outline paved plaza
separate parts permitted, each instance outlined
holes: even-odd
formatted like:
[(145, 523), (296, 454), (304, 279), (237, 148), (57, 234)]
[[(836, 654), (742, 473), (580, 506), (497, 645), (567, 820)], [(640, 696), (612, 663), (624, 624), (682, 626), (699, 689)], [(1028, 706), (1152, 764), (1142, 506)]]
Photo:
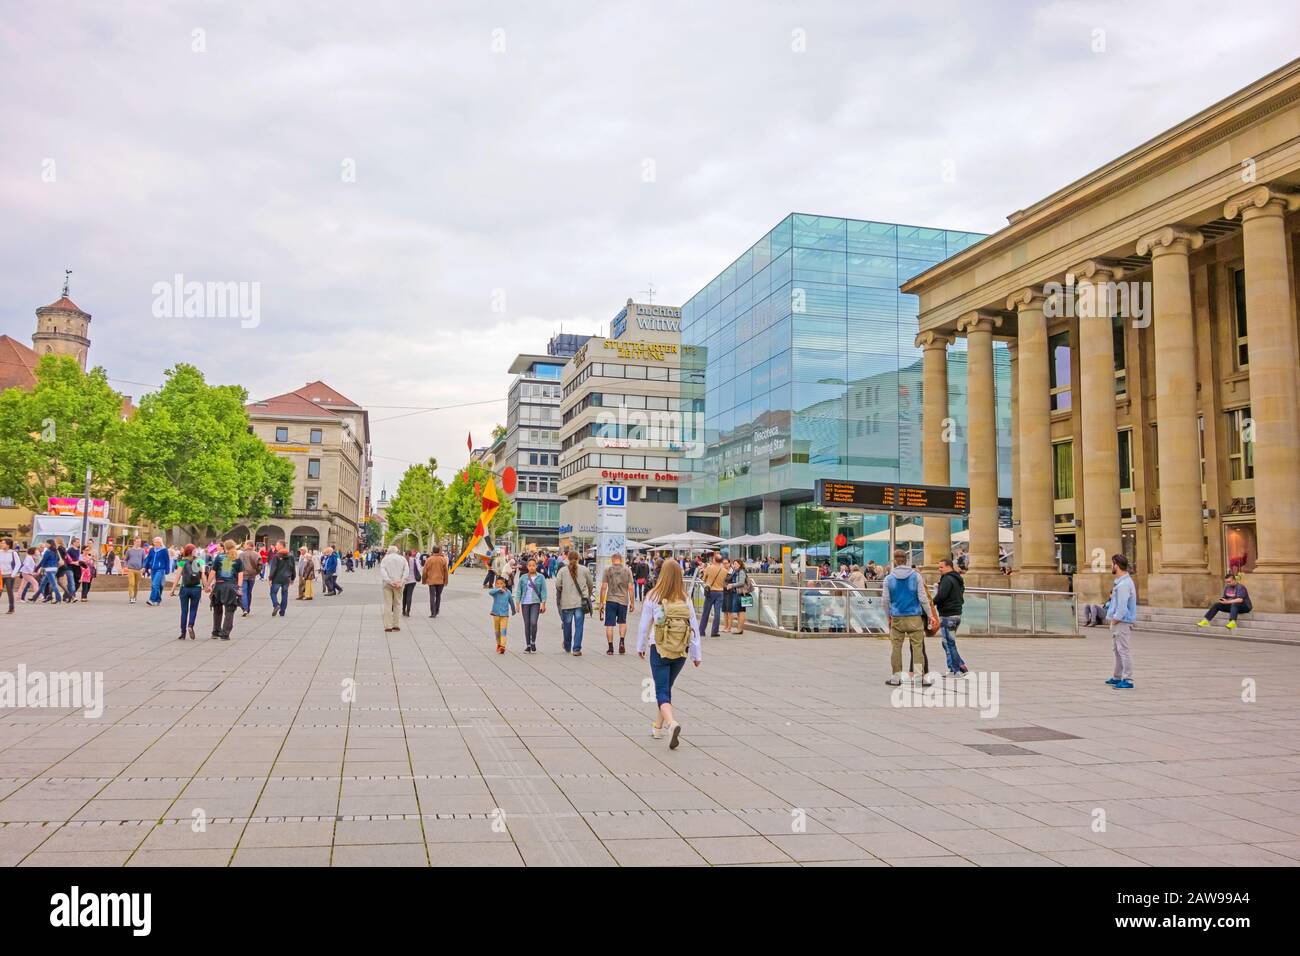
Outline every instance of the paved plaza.
[(457, 574), (432, 622), (423, 586), (399, 634), (383, 634), (374, 573), (343, 574), (344, 596), (291, 603), (286, 619), (270, 618), (265, 584), (258, 584), (253, 617), (237, 618), (232, 642), (208, 641), (210, 615), (201, 611), (198, 642), (175, 641), (178, 604), (128, 606), (123, 593), (98, 593), (87, 606), (26, 608), (0, 621), (0, 672), (102, 671), (105, 707), (97, 720), (69, 707), (0, 710), (0, 866), (697, 865), (1045, 866), (1296, 865), (1300, 860), (1300, 647), (1151, 634), (1134, 636), (1137, 689), (1117, 692), (1103, 684), (1113, 665), (1108, 636), (1098, 631), (1078, 640), (967, 639), (961, 649), (974, 670), (998, 674), (996, 718), (975, 707), (901, 707), (891, 704), (887, 642), (871, 639), (785, 639), (754, 634), (705, 640), (703, 667), (683, 670), (673, 697), (685, 731), (678, 751), (648, 735), (653, 705), (642, 701), (648, 667), (634, 655), (606, 657), (602, 632), (589, 628), (583, 658), (562, 655), (557, 614), (544, 614), (538, 655), (524, 655), (520, 618), (513, 620), (509, 653), (496, 655), (478, 573)]

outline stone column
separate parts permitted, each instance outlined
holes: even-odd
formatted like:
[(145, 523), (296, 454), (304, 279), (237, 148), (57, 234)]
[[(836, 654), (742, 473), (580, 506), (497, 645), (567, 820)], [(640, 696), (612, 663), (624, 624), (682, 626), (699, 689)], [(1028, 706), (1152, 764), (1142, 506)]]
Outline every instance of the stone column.
[(966, 335), (968, 346), (968, 478), (970, 489), (970, 559), (968, 585), (978, 587), (1006, 587), (1006, 579), (998, 573), (998, 510), (996, 409), (993, 356), (993, 331), (1002, 324), (1002, 317), (995, 313), (976, 311), (963, 315), (958, 322), (958, 330)]
[(1011, 477), (1012, 481), (1011, 496), (1012, 503), (1011, 512), (1012, 536), (1010, 547), (1012, 558), (1011, 567), (1018, 568), (1021, 560), (1020, 533), (1020, 452), (1018, 408), (1018, 356), (1019, 352), (1017, 339), (1013, 338), (1006, 341), (1009, 363), (1010, 385), (1010, 417)]
[(1050, 406), (1050, 362), (1047, 327), (1044, 309), (1045, 297), (1041, 289), (1026, 287), (1010, 297), (1006, 306), (1018, 312), (1018, 341), (1016, 431), (1015, 440), (1018, 451), (1018, 480), (1019, 552), (1016, 556), (1015, 587), (1056, 590), (1066, 588), (1066, 578), (1056, 572), (1053, 491), (1054, 466), (1052, 456)]
[[(949, 390), (947, 349), (953, 340), (951, 336), (938, 331), (926, 331), (916, 337), (916, 345), (923, 349), (923, 483), (934, 485), (950, 485), (950, 447), (952, 431), (948, 403)], [(950, 519), (946, 517), (927, 517), (924, 521), (924, 565), (926, 570), (934, 570), (940, 558), (951, 557)]]
[(1079, 570), (1074, 579), (1076, 593), (1088, 603), (1103, 603), (1111, 588), (1110, 557), (1121, 550), (1117, 415), (1115, 402), (1114, 357), (1112, 325), (1113, 284), (1122, 274), (1119, 267), (1099, 260), (1088, 260), (1071, 270), (1076, 280), (1076, 313), (1078, 317), (1080, 386), (1074, 394), (1081, 407), (1082, 447), (1083, 550), (1078, 556)]
[(1154, 311), (1152, 332), (1154, 337), (1158, 455), (1160, 464), (1161, 572), (1149, 576), (1147, 600), (1155, 606), (1204, 607), (1219, 590), (1206, 565), (1200, 463), (1200, 438), (1198, 422), (1196, 342), (1192, 308), (1189, 263), (1189, 254), (1205, 242), (1201, 233), (1170, 226), (1140, 238), (1136, 247), (1139, 255), (1151, 254)]
[(1254, 447), (1254, 485), (1257, 520), (1258, 560), (1248, 582), (1255, 607), (1268, 612), (1300, 612), (1300, 562), (1296, 558), (1300, 542), (1300, 400), (1297, 365), (1297, 329), (1284, 214), (1300, 207), (1300, 194), (1284, 193), (1263, 185), (1230, 199), (1224, 209), (1225, 219), (1242, 218), (1249, 350), (1249, 370)]

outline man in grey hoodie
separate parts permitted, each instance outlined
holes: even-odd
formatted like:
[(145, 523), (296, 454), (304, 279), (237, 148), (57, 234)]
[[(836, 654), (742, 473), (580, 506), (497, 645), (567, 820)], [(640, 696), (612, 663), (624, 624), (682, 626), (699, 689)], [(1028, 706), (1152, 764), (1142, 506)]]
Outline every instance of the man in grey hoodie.
[(882, 607), (889, 621), (891, 641), (891, 676), (886, 683), (895, 687), (902, 683), (902, 647), (905, 641), (911, 643), (913, 666), (920, 661), (919, 680), (925, 687), (933, 684), (933, 679), (926, 674), (925, 631), (925, 619), (934, 617), (935, 612), (922, 575), (908, 564), (908, 553), (900, 549), (894, 552), (894, 566), (884, 580), (882, 591)]

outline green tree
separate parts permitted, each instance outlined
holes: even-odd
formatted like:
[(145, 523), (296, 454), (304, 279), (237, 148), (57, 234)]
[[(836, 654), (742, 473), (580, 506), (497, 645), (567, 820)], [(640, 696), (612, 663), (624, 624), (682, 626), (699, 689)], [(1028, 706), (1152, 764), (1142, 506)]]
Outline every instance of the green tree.
[(127, 447), (130, 475), (124, 500), (134, 513), (163, 528), (181, 526), (196, 538), (213, 530), (220, 532), (240, 521), (258, 522), (270, 514), (275, 502), (287, 502), (292, 496), (294, 471), (292, 463), (273, 454), (250, 430), (246, 409), (247, 393), (241, 386), (210, 386), (196, 367), (181, 363), (167, 372), (163, 388), (142, 398), (138, 413), (129, 424)]
[(0, 392), (0, 494), (37, 513), (46, 511), (48, 497), (82, 497), (87, 467), (92, 471), (91, 494), (99, 498), (110, 498), (121, 490), (128, 474), (122, 444), (128, 426), (123, 420), (124, 398), (110, 387), (102, 367), (85, 373), (71, 356), (43, 355), (35, 371), (36, 385), (30, 390), (17, 387)]
[(491, 435), (491, 444), (494, 444), (503, 438), (504, 438), (507, 433), (507, 427), (501, 424), (494, 425)]
[(386, 516), (390, 530), (395, 533), (409, 529), (415, 534), (417, 547), (430, 548), (445, 532), (445, 511), (443, 501), (446, 491), (445, 483), (436, 475), (438, 466), (435, 458), (430, 458), (427, 464), (411, 465), (404, 474), (386, 512)]
[(514, 504), (490, 471), (479, 462), (470, 462), (458, 474), (446, 491), (446, 511), (445, 526), (448, 533), (453, 534), (464, 543), (474, 531), (481, 512), (481, 493), (490, 477), (495, 481), (500, 504), (492, 521), (490, 531), (495, 537), (507, 534), (515, 528)]
[(366, 547), (376, 547), (383, 544), (383, 525), (378, 519), (371, 517), (364, 522), (361, 529), (361, 540)]

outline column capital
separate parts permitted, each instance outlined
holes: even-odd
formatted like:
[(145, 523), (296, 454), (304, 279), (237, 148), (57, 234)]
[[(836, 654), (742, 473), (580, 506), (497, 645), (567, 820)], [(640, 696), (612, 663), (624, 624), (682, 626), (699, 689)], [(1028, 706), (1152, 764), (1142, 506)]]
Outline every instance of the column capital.
[(1280, 216), (1289, 211), (1300, 209), (1300, 193), (1283, 192), (1268, 185), (1258, 185), (1229, 199), (1224, 206), (1224, 218), (1232, 220), (1240, 216), (1244, 218), (1262, 214)]
[(972, 332), (986, 332), (991, 333), (1002, 325), (1003, 317), (995, 312), (980, 310), (974, 310), (959, 317), (957, 321), (957, 331), (968, 335)]
[(1171, 225), (1162, 228), (1141, 237), (1136, 244), (1137, 255), (1151, 254), (1152, 258), (1167, 254), (1178, 254), (1185, 255), (1204, 246), (1204, 236), (1199, 231)]
[(1040, 311), (1044, 309), (1047, 298), (1046, 294), (1042, 287), (1036, 286), (1030, 286), (1019, 290), (1008, 297), (1006, 305), (1008, 310), (1017, 311)]
[(916, 347), (924, 349), (946, 349), (954, 340), (954, 335), (938, 330), (928, 330), (918, 334), (914, 341)]
[(1124, 273), (1123, 267), (1119, 264), (1103, 259), (1094, 258), (1086, 260), (1067, 271), (1075, 277), (1076, 283), (1081, 279), (1087, 282), (1102, 282), (1118, 280)]

